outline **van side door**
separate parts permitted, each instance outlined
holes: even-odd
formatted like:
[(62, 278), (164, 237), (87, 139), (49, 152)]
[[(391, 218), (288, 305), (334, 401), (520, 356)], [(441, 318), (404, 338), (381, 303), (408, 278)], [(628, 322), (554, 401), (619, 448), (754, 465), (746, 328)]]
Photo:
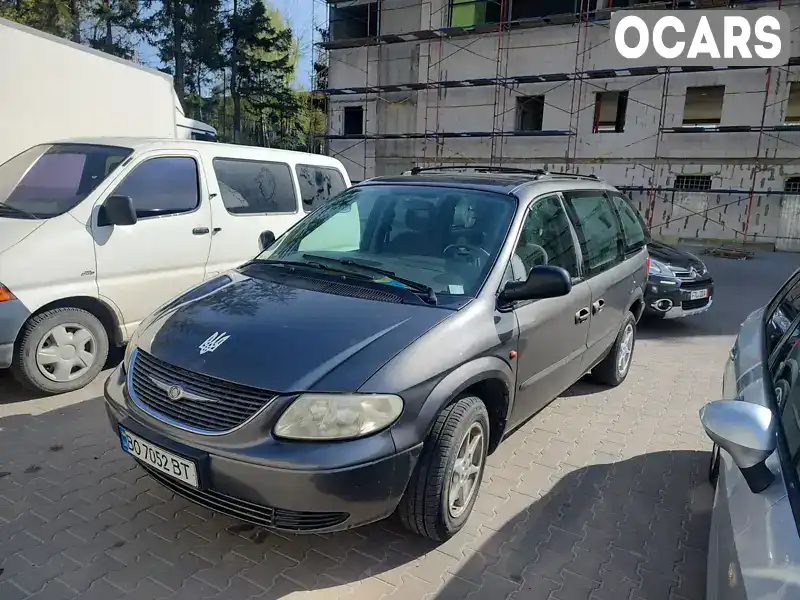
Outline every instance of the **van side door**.
[(620, 224), (611, 202), (602, 190), (579, 190), (565, 192), (570, 218), (578, 233), (585, 272), (591, 292), (591, 319), (586, 353), (583, 364), (584, 370), (590, 369), (602, 357), (615, 341), (630, 300), (637, 265), (632, 261), (625, 262), (624, 245)]
[(266, 231), (272, 231), (276, 239), (304, 216), (299, 207), (297, 187), (291, 164), (281, 162), (226, 157), (217, 155), (210, 161), (209, 174), (213, 233), (211, 250), (207, 267), (207, 276), (211, 277), (240, 265), (256, 256), (260, 251), (259, 238)]
[[(95, 246), (99, 295), (117, 306), (122, 316), (127, 335), (131, 335), (137, 324), (159, 306), (182, 292), (203, 281), (211, 240), (211, 216), (200, 155), (192, 150), (145, 155), (129, 167), (129, 171), (97, 204), (92, 216), (92, 234)], [(137, 223), (125, 226), (98, 224), (99, 206), (108, 196), (130, 196), (136, 211)]]
[(542, 408), (582, 376), (582, 358), (586, 348), (590, 325), (590, 308), (591, 294), (589, 286), (582, 276), (576, 238), (559, 193), (553, 193), (534, 200), (523, 223), (503, 284), (509, 280), (525, 280), (533, 266), (550, 265), (562, 267), (572, 276), (573, 286), (568, 296), (515, 303), (513, 310), (518, 321), (519, 335), (517, 366), (517, 389), (511, 418), (512, 425), (523, 421)]

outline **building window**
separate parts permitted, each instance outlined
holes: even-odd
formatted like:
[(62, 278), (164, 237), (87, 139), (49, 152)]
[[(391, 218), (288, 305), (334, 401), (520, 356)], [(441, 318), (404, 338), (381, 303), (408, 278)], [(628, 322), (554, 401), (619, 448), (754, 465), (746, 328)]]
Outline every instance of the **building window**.
[(343, 7), (332, 6), (330, 10), (330, 24), (331, 40), (337, 40), (363, 38), (378, 35), (378, 8), (376, 2)]
[(711, 189), (712, 180), (711, 176), (701, 175), (677, 175), (675, 179), (674, 188), (681, 191), (706, 191)]
[(800, 177), (792, 177), (786, 179), (784, 184), (784, 188), (785, 192), (792, 194), (800, 194)]
[(516, 127), (517, 131), (535, 131), (542, 130), (543, 123), (544, 101), (544, 96), (529, 96), (525, 97), (518, 97), (516, 111), (517, 115), (516, 122)]
[(721, 121), (725, 86), (706, 86), (704, 87), (688, 87), (686, 91), (683, 118), (683, 125), (719, 124)]
[(501, 19), (500, 2), (497, 0), (451, 0), (450, 13), (450, 27), (469, 27), (486, 24), (499, 23)]
[(363, 111), (363, 107), (359, 106), (349, 106), (344, 108), (343, 129), (343, 135), (362, 135), (364, 131), (363, 123), (364, 119)]
[(595, 118), (593, 132), (624, 132), (625, 120), (628, 98), (628, 91), (613, 92), (600, 92), (596, 93), (595, 107)]
[(790, 85), (785, 118), (785, 122), (790, 123), (800, 123), (800, 82), (792, 82)]

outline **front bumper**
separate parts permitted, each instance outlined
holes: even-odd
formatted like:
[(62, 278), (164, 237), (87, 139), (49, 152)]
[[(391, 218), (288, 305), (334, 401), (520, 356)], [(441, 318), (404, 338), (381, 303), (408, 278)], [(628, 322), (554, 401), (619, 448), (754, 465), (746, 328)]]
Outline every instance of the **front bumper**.
[[(645, 305), (645, 315), (667, 319), (674, 319), (697, 315), (708, 311), (713, 303), (714, 283), (711, 278), (693, 281), (671, 282), (655, 276), (650, 276), (646, 284), (644, 297)], [(691, 293), (703, 289), (708, 289), (708, 296), (703, 299), (691, 299)]]
[(4, 302), (0, 302), (0, 368), (6, 368), (10, 367), (12, 362), (14, 345), (18, 336), (20, 331), (31, 314), (25, 305), (19, 299), (15, 299)]
[[(323, 533), (348, 529), (386, 518), (393, 513), (403, 494), (422, 448), (421, 444), (401, 453), (396, 454), (389, 430), (356, 441), (331, 443), (290, 443), (273, 441), (264, 425), (253, 423), (253, 430), (261, 431), (261, 438), (243, 446), (235, 444), (225, 447), (224, 435), (198, 444), (198, 437), (157, 421), (131, 404), (125, 389), (124, 379), (119, 368), (111, 376), (105, 386), (106, 407), (110, 423), (118, 437), (120, 425), (137, 435), (169, 451), (195, 461), (201, 487), (197, 489), (142, 464), (149, 474), (170, 490), (208, 509), (265, 527), (297, 533)], [(326, 457), (324, 467), (312, 468), (308, 460), (310, 450), (319, 457)], [(372, 455), (378, 446), (391, 449), (389, 454), (376, 458)], [(353, 461), (358, 452), (364, 452), (364, 462)], [(335, 466), (337, 456), (343, 459), (341, 466)], [(238, 435), (246, 434), (245, 430), (239, 430)]]

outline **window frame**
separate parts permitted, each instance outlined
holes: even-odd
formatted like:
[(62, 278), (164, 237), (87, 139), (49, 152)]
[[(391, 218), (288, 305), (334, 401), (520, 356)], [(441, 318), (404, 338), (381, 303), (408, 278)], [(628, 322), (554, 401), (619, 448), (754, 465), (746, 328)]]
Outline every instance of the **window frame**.
[[(634, 208), (630, 199), (621, 192), (618, 191), (606, 192), (611, 202), (612, 207), (617, 215), (618, 220), (621, 225), (621, 231), (623, 238), (623, 243), (625, 247), (624, 252), (624, 256), (626, 259), (634, 255), (644, 249), (650, 241), (650, 236), (645, 222), (639, 211)], [(622, 222), (622, 217), (614, 203), (613, 198), (616, 196), (630, 208), (636, 216), (637, 220), (643, 231), (644, 239), (641, 247), (634, 249), (630, 248), (625, 237), (624, 225)]]
[[(366, 111), (362, 105), (350, 105), (342, 107), (342, 127), (341, 125), (342, 135), (347, 135), (360, 136), (365, 134), (365, 115)], [(360, 111), (360, 131), (357, 133), (349, 133), (346, 131), (347, 117), (348, 111), (356, 111), (356, 110)]]
[[(531, 211), (537, 202), (550, 197), (555, 197), (558, 201), (567, 218), (568, 223), (573, 244), (573, 248), (576, 258), (576, 264), (578, 272), (578, 276), (572, 276), (572, 282), (573, 286), (578, 284), (586, 280), (585, 273), (583, 256), (575, 226), (567, 209), (567, 204), (562, 192), (558, 191), (552, 192), (545, 192), (531, 199), (523, 209), (524, 213), (516, 232), (511, 243), (511, 255), (502, 267), (503, 274), (510, 266), (511, 260), (519, 243), (526, 222), (530, 215)], [(537, 300), (520, 301), (513, 302), (505, 309), (514, 309), (536, 301)], [(499, 294), (505, 286), (501, 278), (495, 293)]]
[(791, 336), (794, 329), (800, 325), (800, 315), (794, 320), (792, 324), (782, 336), (771, 353), (767, 357), (767, 323), (782, 300), (796, 285), (800, 285), (800, 269), (797, 269), (788, 279), (765, 307), (761, 322), (762, 347), (761, 376), (765, 384), (767, 401), (776, 418), (777, 426), (777, 441), (776, 450), (790, 505), (794, 518), (798, 534), (800, 534), (800, 467), (794, 466), (783, 426), (781, 409), (778, 405), (773, 379), (772, 370), (779, 352)]
[(592, 273), (589, 268), (587, 257), (583, 257), (582, 266), (582, 273), (586, 281), (603, 274), (625, 262), (628, 257), (625, 251), (625, 244), (622, 224), (607, 190), (603, 189), (590, 189), (582, 188), (563, 191), (566, 209), (572, 225), (578, 237), (580, 253), (583, 255), (586, 241), (578, 215), (572, 204), (572, 197), (589, 196), (594, 197), (601, 196), (606, 202), (618, 228), (617, 244), (618, 260), (611, 265), (604, 268), (600, 271)]
[(255, 159), (249, 159), (234, 157), (228, 157), (221, 155), (213, 157), (211, 167), (219, 188), (220, 179), (215, 166), (216, 161), (221, 161), (268, 164), (281, 165), (287, 167), (288, 173), (292, 183), (292, 193), (294, 197), (295, 205), (295, 210), (292, 212), (259, 212), (237, 213), (230, 212), (224, 201), (221, 189), (219, 192), (219, 198), (222, 205), (228, 215), (234, 217), (240, 217), (245, 218), (255, 216), (276, 216), (295, 215), (303, 210), (299, 205), (301, 202), (298, 184), (294, 170), (291, 164), (278, 161), (274, 161)]
[[(196, 175), (197, 189), (197, 204), (194, 209), (187, 211), (173, 212), (162, 214), (146, 216), (140, 216), (137, 209), (137, 223), (144, 220), (157, 219), (175, 216), (194, 214), (201, 209), (203, 202), (203, 181), (201, 173), (203, 167), (199, 157), (188, 154), (157, 154), (143, 157), (143, 159), (132, 165), (128, 173), (124, 174), (119, 182), (114, 183), (109, 192), (104, 195), (103, 200), (115, 195), (117, 195), (117, 191), (127, 180), (132, 175), (144, 164), (151, 161), (160, 159), (181, 158), (187, 158), (194, 162)], [(114, 169), (119, 169), (124, 161)], [(134, 208), (136, 210), (135, 201), (133, 198)]]
[[(305, 211), (302, 190), (300, 184), (301, 178), (298, 172), (298, 168), (310, 168), (333, 171), (338, 174), (341, 179), (343, 186), (342, 192), (348, 189), (344, 175), (341, 170), (334, 166), (304, 163), (295, 163), (293, 170), (297, 183), (301, 210), (306, 214), (309, 214), (318, 208), (318, 207)], [(331, 196), (324, 201), (326, 202), (336, 196)]]

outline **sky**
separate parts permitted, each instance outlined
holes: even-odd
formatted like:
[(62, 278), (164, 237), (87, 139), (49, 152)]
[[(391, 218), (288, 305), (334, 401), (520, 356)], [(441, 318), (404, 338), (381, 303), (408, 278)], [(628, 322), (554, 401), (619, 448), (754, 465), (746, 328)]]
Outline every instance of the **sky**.
[[(312, 21), (322, 24), (327, 9), (324, 0), (267, 0), (267, 3), (279, 11), (286, 22), (292, 29), (294, 34), (300, 41), (301, 54), (297, 66), (297, 75), (296, 84), (310, 90), (311, 84), (312, 58)], [(148, 66), (157, 67), (161, 66), (156, 50), (144, 42), (137, 48), (140, 61)]]

